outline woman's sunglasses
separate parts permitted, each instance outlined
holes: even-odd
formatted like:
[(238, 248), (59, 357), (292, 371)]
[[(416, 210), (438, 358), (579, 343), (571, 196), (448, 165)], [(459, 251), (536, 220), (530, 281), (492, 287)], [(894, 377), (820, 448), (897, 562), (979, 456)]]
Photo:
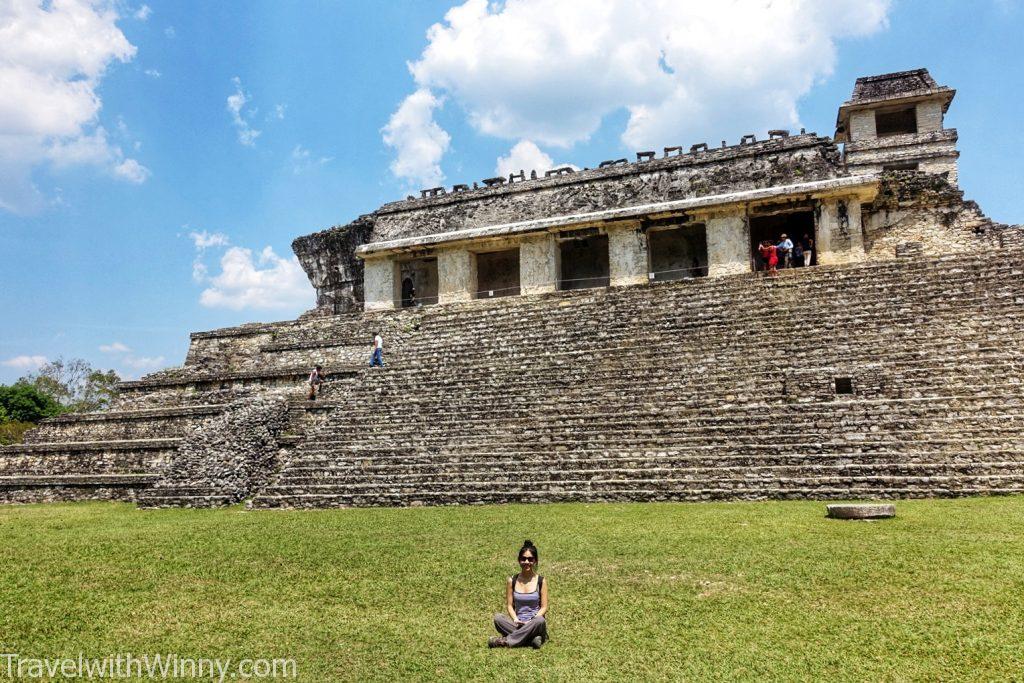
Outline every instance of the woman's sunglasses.
[(525, 556), (519, 558), (519, 562), (522, 563), (531, 563), (535, 562), (535, 558), (529, 557), (525, 557)]

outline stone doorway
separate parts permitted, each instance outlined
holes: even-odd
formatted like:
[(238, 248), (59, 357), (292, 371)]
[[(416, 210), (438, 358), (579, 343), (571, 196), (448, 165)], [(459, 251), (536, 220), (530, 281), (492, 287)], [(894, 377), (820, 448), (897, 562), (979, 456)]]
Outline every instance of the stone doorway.
[(481, 299), (509, 296), (518, 296), (520, 292), (520, 248), (515, 248), (507, 250), (481, 253), (476, 254), (477, 274), (477, 287), (476, 298)]
[[(402, 284), (400, 304), (402, 308), (419, 305), (428, 305), (438, 303), (438, 271), (436, 258), (422, 258), (400, 262), (400, 276)], [(407, 291), (409, 295), (407, 300)]]
[(694, 224), (652, 228), (647, 232), (649, 255), (649, 271), (651, 281), (664, 281), (690, 279), (707, 275), (708, 259), (706, 232), (704, 224)]
[[(810, 208), (799, 210), (757, 215), (752, 215), (749, 219), (751, 243), (751, 260), (755, 271), (765, 270), (765, 264), (759, 253), (759, 247), (762, 240), (767, 240), (773, 244), (778, 244), (784, 233), (794, 243), (794, 247), (807, 236), (812, 242), (813, 247), (810, 265), (817, 265), (817, 237), (815, 227), (814, 211)], [(792, 267), (805, 267), (804, 258), (792, 258)], [(779, 268), (783, 268), (783, 261), (780, 256)]]
[(566, 239), (560, 242), (560, 269), (559, 290), (572, 290), (608, 286), (610, 281), (608, 237), (603, 234), (593, 234), (588, 236)]

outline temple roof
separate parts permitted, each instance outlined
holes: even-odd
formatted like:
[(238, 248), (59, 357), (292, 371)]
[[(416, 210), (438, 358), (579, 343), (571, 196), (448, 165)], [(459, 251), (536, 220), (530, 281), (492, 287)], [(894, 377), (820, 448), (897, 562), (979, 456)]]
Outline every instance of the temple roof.
[(902, 97), (909, 93), (914, 93), (924, 90), (930, 90), (940, 88), (930, 75), (927, 69), (921, 68), (913, 70), (857, 78), (850, 102), (853, 103), (865, 100), (875, 100)]

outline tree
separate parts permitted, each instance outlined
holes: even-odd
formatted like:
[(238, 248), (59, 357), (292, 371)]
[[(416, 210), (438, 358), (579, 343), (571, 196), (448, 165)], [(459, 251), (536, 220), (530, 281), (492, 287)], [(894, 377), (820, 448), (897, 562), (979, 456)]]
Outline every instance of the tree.
[(103, 371), (92, 368), (87, 361), (80, 359), (66, 360), (59, 358), (44, 365), (35, 373), (30, 374), (21, 380), (26, 382), (70, 411), (79, 412), (99, 410), (107, 407), (117, 395), (117, 388), (120, 378), (114, 370)]
[(6, 422), (25, 422), (34, 423), (44, 418), (54, 416), (64, 412), (62, 406), (55, 400), (24, 380), (20, 380), (12, 386), (0, 386), (0, 405), (7, 417)]

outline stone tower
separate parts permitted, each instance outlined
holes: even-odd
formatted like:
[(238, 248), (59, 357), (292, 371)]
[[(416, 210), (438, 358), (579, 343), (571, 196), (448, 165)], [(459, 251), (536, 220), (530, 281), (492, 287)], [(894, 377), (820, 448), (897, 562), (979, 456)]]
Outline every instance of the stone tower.
[(957, 130), (943, 127), (943, 118), (956, 91), (937, 84), (925, 68), (907, 71), (857, 78), (851, 99), (840, 106), (837, 119), (835, 141), (845, 143), (845, 160), (850, 171), (916, 170), (937, 174), (946, 174), (951, 183), (957, 183)]

